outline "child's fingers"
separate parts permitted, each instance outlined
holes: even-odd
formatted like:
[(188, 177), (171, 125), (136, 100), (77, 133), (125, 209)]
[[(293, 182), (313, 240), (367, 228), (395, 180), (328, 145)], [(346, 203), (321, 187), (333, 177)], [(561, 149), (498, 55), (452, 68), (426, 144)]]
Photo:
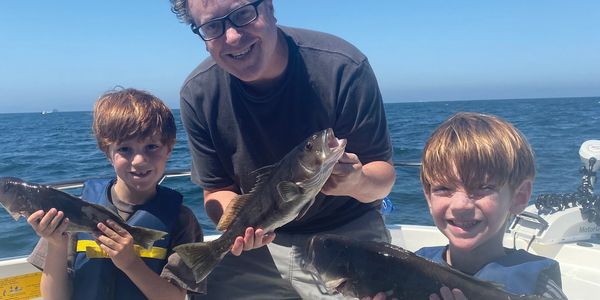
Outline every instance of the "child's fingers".
[(40, 229), (44, 229), (48, 227), (49, 224), (56, 214), (57, 213), (56, 209), (52, 208), (40, 219), (39, 223), (39, 227)]
[(463, 292), (459, 289), (455, 289), (457, 288), (453, 289), (452, 288), (452, 293), (454, 297), (455, 300), (465, 300), (467, 299)]
[(48, 230), (52, 232), (61, 224), (61, 220), (63, 219), (64, 215), (65, 214), (61, 211), (58, 211), (54, 218), (51, 220), (48, 226)]
[(116, 256), (117, 252), (107, 245), (101, 241), (96, 240), (102, 250), (110, 256), (108, 257), (112, 257)]
[(442, 299), (447, 300), (454, 300), (454, 296), (451, 290), (446, 286), (442, 286), (442, 289), (441, 287), (440, 292)]
[(120, 236), (125, 237), (129, 235), (130, 235), (129, 232), (115, 222), (111, 220), (107, 220), (107, 223), (110, 228), (116, 233)]
[(30, 215), (27, 219), (27, 222), (35, 228), (37, 228), (39, 224), (39, 222), (44, 215), (46, 213), (42, 210), (38, 210)]
[(64, 233), (66, 231), (69, 224), (69, 220), (68, 218), (64, 218), (64, 219), (57, 229), (57, 232)]
[(101, 246), (103, 246), (103, 245), (112, 251), (114, 251), (118, 249), (119, 247), (119, 243), (109, 237), (104, 235), (101, 235), (96, 238), (97, 243)]
[(97, 226), (98, 229), (102, 232), (104, 236), (110, 239), (117, 239), (120, 237), (114, 230), (102, 223), (98, 223)]

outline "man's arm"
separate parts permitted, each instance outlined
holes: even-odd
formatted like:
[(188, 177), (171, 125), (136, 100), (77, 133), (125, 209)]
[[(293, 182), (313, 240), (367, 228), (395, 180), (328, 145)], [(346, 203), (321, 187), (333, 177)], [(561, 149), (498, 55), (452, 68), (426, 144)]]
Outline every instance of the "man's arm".
[[(204, 198), (205, 212), (214, 223), (217, 224), (227, 207), (236, 196), (238, 196), (235, 185), (232, 185), (224, 188), (212, 190), (204, 190)], [(244, 236), (238, 236), (235, 240), (230, 252), (238, 257), (243, 251), (259, 248), (273, 241), (275, 237), (275, 233), (265, 233), (261, 228), (256, 229), (249, 227), (246, 228)]]
[(218, 189), (210, 190), (204, 189), (204, 201), (205, 211), (209, 218), (217, 225), (225, 210), (229, 204), (238, 194), (235, 185), (231, 185), (226, 187)]

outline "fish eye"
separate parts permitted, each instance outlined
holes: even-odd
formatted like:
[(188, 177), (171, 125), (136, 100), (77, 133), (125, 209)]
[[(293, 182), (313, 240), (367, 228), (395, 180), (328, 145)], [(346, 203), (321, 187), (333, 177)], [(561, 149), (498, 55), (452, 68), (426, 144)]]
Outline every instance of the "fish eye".
[(309, 143), (308, 141), (305, 145), (305, 150), (309, 151), (312, 150), (313, 146), (313, 143), (309, 141)]

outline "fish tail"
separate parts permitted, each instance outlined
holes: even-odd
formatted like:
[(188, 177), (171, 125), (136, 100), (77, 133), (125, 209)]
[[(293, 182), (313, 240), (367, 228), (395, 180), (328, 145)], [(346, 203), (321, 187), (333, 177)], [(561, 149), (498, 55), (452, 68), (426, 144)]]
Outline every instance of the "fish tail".
[(161, 231), (135, 226), (130, 227), (130, 232), (136, 244), (138, 244), (146, 249), (150, 249), (154, 242), (163, 238), (168, 233)]
[(183, 261), (192, 271), (197, 282), (202, 281), (216, 266), (222, 259), (225, 253), (217, 253), (214, 249), (213, 242), (198, 242), (196, 243), (189, 243), (176, 246), (173, 250), (180, 256)]

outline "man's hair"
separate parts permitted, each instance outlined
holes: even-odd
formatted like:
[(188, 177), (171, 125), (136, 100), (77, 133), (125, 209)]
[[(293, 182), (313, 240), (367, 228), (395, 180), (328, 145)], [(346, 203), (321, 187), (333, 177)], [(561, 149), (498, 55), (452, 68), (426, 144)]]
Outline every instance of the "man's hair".
[(170, 109), (158, 98), (147, 92), (129, 88), (115, 91), (110, 91), (102, 95), (97, 101), (94, 107), (93, 118), (93, 129), (99, 149), (108, 155), (109, 145), (122, 142), (131, 139), (135, 139), (142, 140), (156, 135), (160, 136), (161, 143), (171, 147), (175, 144), (176, 134), (176, 127), (173, 115)]
[(535, 174), (534, 155), (530, 145), (520, 131), (506, 121), (496, 116), (477, 113), (460, 112), (454, 115), (444, 122), (432, 133), (425, 146), (423, 151), (421, 171), (421, 182), (426, 193), (430, 193), (431, 184), (462, 183), (468, 191), (477, 188), (483, 184), (492, 184), (502, 188), (506, 183), (512, 192), (526, 179), (534, 180)]
[(188, 6), (188, 1), (186, 0), (170, 0), (171, 6), (171, 10), (177, 17), (180, 21), (186, 24), (191, 24), (194, 22), (192, 18), (189, 13)]

